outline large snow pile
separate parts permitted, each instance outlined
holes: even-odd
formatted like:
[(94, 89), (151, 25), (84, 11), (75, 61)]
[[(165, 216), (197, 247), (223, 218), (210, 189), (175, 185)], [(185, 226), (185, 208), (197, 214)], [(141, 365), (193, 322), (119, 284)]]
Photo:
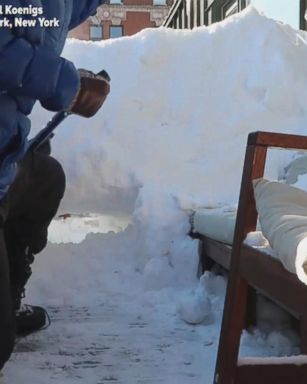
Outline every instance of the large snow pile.
[[(112, 79), (112, 91), (102, 110), (91, 121), (72, 116), (59, 131), (54, 142), (54, 153), (62, 162), (67, 172), (68, 188), (62, 207), (63, 211), (132, 212), (136, 231), (132, 244), (138, 243), (138, 247), (131, 247), (141, 268), (146, 267), (149, 275), (159, 273), (160, 268), (169, 268), (168, 282), (172, 284), (175, 280), (188, 281), (194, 278), (197, 264), (196, 243), (186, 236), (189, 230), (188, 213), (195, 207), (237, 202), (247, 132), (265, 130), (297, 133), (305, 131), (307, 112), (307, 65), (307, 48), (297, 36), (298, 32), (287, 26), (262, 16), (252, 7), (216, 25), (189, 30), (149, 29), (134, 36), (99, 43), (72, 41), (67, 42), (64, 54), (78, 66), (97, 71), (105, 67)], [(277, 153), (269, 169), (269, 177), (277, 178), (285, 163), (285, 157)], [(41, 126), (47, 115), (37, 109), (33, 115), (34, 127)]]

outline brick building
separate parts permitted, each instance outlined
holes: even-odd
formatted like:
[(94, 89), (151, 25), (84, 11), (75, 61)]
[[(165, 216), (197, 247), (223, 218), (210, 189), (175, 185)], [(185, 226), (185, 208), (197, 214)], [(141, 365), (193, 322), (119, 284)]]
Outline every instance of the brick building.
[(98, 8), (96, 15), (89, 18), (85, 23), (71, 31), (69, 36), (84, 40), (99, 40), (132, 35), (145, 28), (152, 27), (157, 27), (161, 26), (168, 13), (173, 0), (109, 0)]

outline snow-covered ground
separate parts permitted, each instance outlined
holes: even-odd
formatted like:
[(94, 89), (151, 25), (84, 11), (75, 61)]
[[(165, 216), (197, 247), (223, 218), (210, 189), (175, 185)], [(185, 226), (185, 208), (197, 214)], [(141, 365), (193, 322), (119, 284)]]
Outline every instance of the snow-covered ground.
[[(198, 265), (197, 242), (186, 236), (190, 229), (189, 215), (196, 207), (236, 204), (247, 134), (257, 130), (305, 133), (307, 117), (307, 47), (291, 27), (266, 18), (251, 8), (221, 23), (188, 31), (157, 29), (145, 30), (134, 36), (98, 43), (68, 41), (64, 54), (79, 66), (97, 71), (105, 67), (112, 79), (112, 91), (102, 110), (91, 121), (71, 116), (60, 129), (53, 142), (54, 155), (60, 159), (67, 171), (68, 187), (60, 213), (75, 213), (71, 219), (55, 221), (50, 229), (50, 242), (46, 250), (37, 257), (26, 301), (48, 306), (53, 322), (49, 329), (19, 341), (15, 353), (5, 369), (4, 378), (9, 384), (34, 383), (143, 383), (211, 383), (212, 379), (226, 282), (225, 277), (207, 274), (199, 280), (197, 276)], [(297, 351), (297, 339), (289, 327), (289, 317), (267, 303), (262, 304), (261, 321), (258, 329), (243, 337), (242, 354), (246, 356), (280, 356)], [(270, 156), (267, 176), (277, 180), (294, 154), (275, 150)], [(33, 115), (34, 132), (46, 121), (48, 114), (37, 107)]]

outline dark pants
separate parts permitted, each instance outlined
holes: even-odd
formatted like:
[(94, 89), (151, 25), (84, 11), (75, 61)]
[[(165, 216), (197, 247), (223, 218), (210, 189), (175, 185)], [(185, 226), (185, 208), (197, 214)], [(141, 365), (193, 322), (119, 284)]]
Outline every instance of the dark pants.
[(40, 252), (45, 246), (47, 242), (47, 229), (57, 210), (65, 189), (65, 177), (62, 167), (56, 160), (49, 156), (41, 153), (35, 153), (27, 156), (20, 164), (16, 179), (5, 198), (0, 201), (0, 370), (11, 355), (14, 346), (15, 334), (15, 287), (21, 286), (28, 279), (26, 268), (29, 268), (29, 264), (25, 257), (24, 249), (28, 246), (33, 254)]

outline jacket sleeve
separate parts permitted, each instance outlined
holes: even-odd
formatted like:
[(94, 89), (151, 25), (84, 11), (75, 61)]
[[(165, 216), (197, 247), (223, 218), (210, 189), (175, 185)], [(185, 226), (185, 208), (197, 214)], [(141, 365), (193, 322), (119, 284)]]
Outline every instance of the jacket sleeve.
[(90, 16), (95, 14), (96, 13), (96, 9), (102, 4), (106, 2), (106, 0), (77, 0), (79, 1), (74, 1), (73, 10), (71, 19), (69, 27), (70, 30), (78, 26)]
[(40, 100), (42, 105), (47, 109), (55, 111), (65, 109), (69, 106), (78, 91), (79, 85), (79, 76), (77, 70), (71, 62), (61, 57), (46, 47), (38, 45), (33, 45), (25, 39), (21, 37), (15, 36), (9, 28), (0, 28), (0, 90), (3, 92), (8, 92), (13, 95), (21, 95)]

